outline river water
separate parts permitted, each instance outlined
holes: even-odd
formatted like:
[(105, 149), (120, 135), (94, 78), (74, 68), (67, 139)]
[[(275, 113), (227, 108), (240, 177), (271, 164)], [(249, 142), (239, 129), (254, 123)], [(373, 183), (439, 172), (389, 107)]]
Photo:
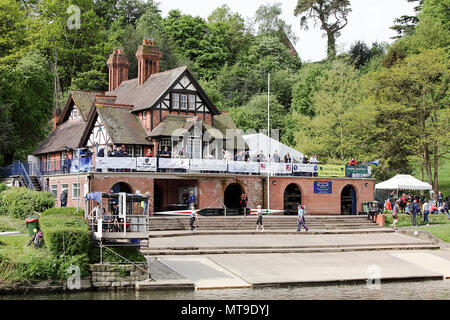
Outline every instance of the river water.
[(141, 300), (264, 300), (381, 300), (450, 300), (450, 280), (435, 280), (429, 281), (381, 283), (379, 288), (369, 287), (364, 284), (354, 284), (323, 286), (313, 286), (309, 287), (301, 286), (242, 289), (212, 290), (163, 290), (136, 292), (135, 291), (101, 292), (57, 293), (18, 295), (0, 295), (0, 300), (20, 300), (24, 299), (29, 300)]

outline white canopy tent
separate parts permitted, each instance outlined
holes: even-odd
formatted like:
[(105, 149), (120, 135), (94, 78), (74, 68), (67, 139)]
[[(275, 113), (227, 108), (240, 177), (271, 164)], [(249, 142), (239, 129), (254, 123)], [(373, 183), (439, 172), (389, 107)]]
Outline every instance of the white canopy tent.
[(432, 190), (432, 186), (425, 182), (419, 180), (409, 175), (399, 174), (392, 178), (383, 182), (379, 183), (375, 185), (375, 189), (380, 190), (387, 190), (385, 189), (392, 190)]
[(262, 150), (265, 155), (269, 154), (269, 143), (270, 145), (270, 154), (273, 155), (276, 149), (281, 158), (283, 158), (285, 154), (289, 153), (292, 160), (293, 159), (302, 159), (304, 155), (300, 152), (278, 141), (268, 137), (267, 135), (260, 133), (257, 134), (245, 135), (243, 137), (249, 147), (249, 151), (250, 155), (254, 155), (258, 154)]

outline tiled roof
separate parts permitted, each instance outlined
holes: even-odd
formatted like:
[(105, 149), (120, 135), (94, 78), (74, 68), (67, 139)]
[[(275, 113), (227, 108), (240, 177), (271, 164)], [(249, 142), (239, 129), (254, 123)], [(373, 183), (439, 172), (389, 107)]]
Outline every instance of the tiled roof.
[(114, 91), (107, 93), (118, 97), (115, 103), (133, 105), (134, 107), (133, 111), (138, 111), (152, 107), (162, 96), (187, 69), (188, 67), (184, 66), (151, 75), (143, 85), (138, 86), (138, 78), (125, 81), (123, 81)]
[(75, 148), (79, 147), (80, 140), (86, 125), (84, 121), (80, 120), (68, 120), (61, 125), (56, 128), (40, 145), (33, 153), (33, 155), (37, 155), (41, 154), (57, 152), (66, 150), (66, 147)]
[(71, 91), (72, 98), (75, 104), (81, 113), (84, 120), (85, 121), (87, 121), (88, 115), (91, 108), (95, 99), (96, 95), (101, 94), (100, 92), (82, 91)]
[(122, 107), (111, 105), (97, 105), (97, 111), (103, 121), (103, 123), (114, 144), (129, 144), (152, 145), (150, 141), (146, 139), (146, 133), (137, 116), (131, 113), (131, 108), (127, 107)]

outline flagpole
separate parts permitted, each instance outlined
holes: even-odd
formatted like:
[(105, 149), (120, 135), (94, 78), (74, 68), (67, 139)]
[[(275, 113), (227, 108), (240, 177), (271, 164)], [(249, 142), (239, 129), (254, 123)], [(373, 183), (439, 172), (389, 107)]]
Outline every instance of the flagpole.
[(268, 102), (267, 111), (268, 115), (267, 119), (268, 133), (269, 140), (268, 159), (268, 167), (267, 171), (268, 175), (267, 180), (267, 198), (268, 210), (270, 210), (270, 172), (271, 168), (270, 161), (271, 161), (270, 156), (271, 149), (270, 130), (270, 71), (268, 74)]

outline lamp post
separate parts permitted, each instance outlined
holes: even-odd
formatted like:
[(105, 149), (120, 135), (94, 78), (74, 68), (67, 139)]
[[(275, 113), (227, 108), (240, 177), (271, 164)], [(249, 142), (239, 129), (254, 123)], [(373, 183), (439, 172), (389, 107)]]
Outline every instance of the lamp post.
[(268, 133), (269, 141), (268, 158), (268, 162), (267, 175), (268, 173), (267, 182), (267, 196), (268, 212), (270, 209), (270, 173), (271, 165), (270, 160), (271, 162), (270, 155), (271, 150), (270, 129), (270, 71), (268, 74), (268, 98), (267, 115), (268, 113), (267, 119)]

